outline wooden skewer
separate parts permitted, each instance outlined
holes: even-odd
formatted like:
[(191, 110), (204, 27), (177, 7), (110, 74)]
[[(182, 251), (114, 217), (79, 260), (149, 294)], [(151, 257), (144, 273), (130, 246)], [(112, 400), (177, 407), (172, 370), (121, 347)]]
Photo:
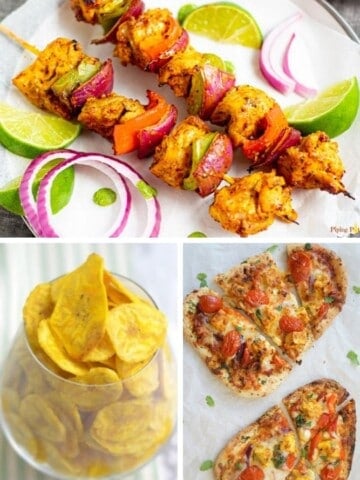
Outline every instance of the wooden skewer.
[(24, 49), (30, 52), (36, 56), (40, 55), (40, 50), (34, 46), (30, 44), (18, 36), (5, 26), (2, 24), (0, 24), (0, 32), (4, 34), (7, 37), (14, 41), (18, 44)]

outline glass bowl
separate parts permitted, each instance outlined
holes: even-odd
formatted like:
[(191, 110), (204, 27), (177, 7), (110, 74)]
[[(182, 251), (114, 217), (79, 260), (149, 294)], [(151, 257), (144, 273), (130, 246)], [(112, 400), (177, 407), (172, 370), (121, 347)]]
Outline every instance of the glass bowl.
[[(159, 349), (146, 365), (138, 365), (135, 373), (130, 376), (123, 370), (121, 376), (125, 379), (109, 384), (81, 384), (59, 376), (45, 355), (35, 354), (29, 344), (24, 327), (20, 327), (4, 363), (0, 380), (0, 421), (8, 441), (21, 457), (39, 471), (58, 478), (71, 479), (108, 478), (120, 478), (141, 467), (155, 456), (171, 437), (176, 421), (176, 369), (171, 349), (167, 343)], [(140, 286), (123, 276), (116, 276), (132, 291), (155, 305), (154, 301)], [(117, 368), (128, 368), (124, 365)]]

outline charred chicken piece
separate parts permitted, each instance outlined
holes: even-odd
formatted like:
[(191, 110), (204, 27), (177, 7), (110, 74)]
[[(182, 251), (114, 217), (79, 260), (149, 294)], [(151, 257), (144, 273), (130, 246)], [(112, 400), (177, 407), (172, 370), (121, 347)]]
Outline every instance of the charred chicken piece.
[(99, 23), (99, 12), (108, 3), (108, 0), (70, 0), (70, 7), (74, 12), (77, 20), (85, 22), (93, 25)]
[(217, 187), (232, 164), (233, 152), (230, 140), (225, 134), (218, 132), (211, 132), (209, 128), (202, 120), (195, 116), (190, 116), (180, 124), (166, 137), (156, 149), (153, 162), (150, 171), (171, 186), (188, 190), (196, 191), (200, 196), (204, 197), (214, 192)]
[(89, 98), (83, 107), (78, 117), (79, 122), (89, 129), (112, 141), (114, 128), (117, 124), (126, 122), (126, 121), (138, 116), (145, 112), (145, 108), (138, 100), (134, 100), (114, 93), (111, 93), (100, 98)]
[(173, 187), (181, 188), (185, 177), (187, 177), (190, 171), (192, 162), (192, 145), (194, 141), (202, 137), (210, 131), (209, 127), (200, 119), (194, 116), (190, 116), (180, 123), (172, 130), (171, 134), (165, 137), (155, 151), (153, 164), (151, 165), (150, 170), (153, 174), (161, 179), (169, 185)]
[(221, 224), (224, 229), (238, 234), (243, 237), (255, 234), (266, 229), (278, 218), (286, 222), (296, 222), (297, 214), (291, 204), (291, 188), (286, 186), (284, 178), (276, 174), (275, 169), (270, 172), (256, 172), (244, 177), (233, 179), (231, 184), (222, 188), (215, 193), (214, 200), (208, 211), (212, 217)]
[(160, 86), (167, 85), (171, 88), (175, 95), (179, 97), (187, 97), (189, 93), (191, 84), (191, 80), (197, 66), (202, 66), (206, 61), (206, 56), (199, 52), (189, 45), (185, 50), (175, 54), (166, 64), (159, 69), (158, 76), (159, 84)]
[(114, 51), (114, 55), (119, 58), (123, 65), (133, 64), (144, 70), (153, 72), (157, 72), (159, 68), (172, 58), (175, 53), (182, 51), (187, 47), (189, 40), (188, 34), (180, 25), (168, 9), (155, 8), (146, 11), (136, 18), (132, 17), (127, 20), (120, 25), (117, 31), (116, 38), (116, 45)]
[(246, 158), (251, 161), (250, 171), (257, 167), (272, 166), (281, 153), (288, 148), (299, 143), (301, 136), (300, 132), (289, 126), (287, 119), (279, 105), (263, 91), (251, 86), (237, 86), (229, 90), (215, 108), (210, 118), (213, 123), (224, 125), (235, 147), (240, 147)]
[(242, 147), (246, 141), (259, 137), (260, 133), (260, 122), (275, 104), (275, 101), (260, 89), (247, 85), (232, 87), (218, 104), (211, 116), (211, 122), (217, 125), (225, 126), (230, 137), (234, 147)]
[(99, 96), (109, 93), (113, 87), (113, 71), (111, 59), (101, 64), (99, 59), (86, 55), (77, 41), (64, 38), (57, 38), (45, 47), (34, 62), (13, 78), (13, 83), (28, 100), (37, 107), (66, 119), (74, 119), (89, 96)]
[(345, 172), (343, 163), (339, 155), (338, 144), (329, 138), (326, 133), (319, 131), (303, 137), (299, 145), (288, 148), (279, 158), (277, 164), (277, 172), (284, 177), (288, 185), (298, 188), (309, 189), (319, 189), (324, 190), (332, 194), (337, 194), (342, 193), (352, 198), (345, 188), (341, 180)]

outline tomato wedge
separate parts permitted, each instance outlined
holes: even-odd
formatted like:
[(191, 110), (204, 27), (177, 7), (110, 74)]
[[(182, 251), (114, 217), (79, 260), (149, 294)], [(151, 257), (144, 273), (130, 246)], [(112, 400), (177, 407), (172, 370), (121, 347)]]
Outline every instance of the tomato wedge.
[(321, 470), (320, 475), (320, 479), (323, 480), (338, 480), (341, 472), (341, 466), (339, 465), (333, 466), (335, 465), (327, 465)]
[(231, 330), (225, 334), (221, 347), (221, 354), (224, 358), (231, 357), (236, 354), (236, 353), (240, 347), (241, 346), (242, 338), (241, 334), (235, 330)]
[(222, 308), (222, 303), (223, 303), (221, 298), (214, 295), (201, 295), (199, 298), (199, 309), (204, 313), (215, 313), (220, 310), (221, 306)]
[(310, 256), (305, 253), (307, 252), (300, 251), (296, 251), (291, 253), (289, 259), (288, 264), (289, 262), (289, 267), (293, 280), (297, 283), (304, 281), (308, 281), (311, 272), (311, 268), (312, 264)]
[(259, 289), (252, 289), (247, 292), (245, 300), (251, 306), (256, 307), (262, 305), (268, 304), (269, 302), (269, 298), (267, 294), (263, 291)]
[(253, 466), (249, 466), (244, 470), (242, 471), (237, 480), (263, 480), (265, 479), (265, 475), (263, 470), (259, 467), (255, 465), (251, 465)]
[(285, 333), (299, 332), (303, 330), (304, 330), (305, 326), (304, 323), (301, 318), (294, 316), (287, 315), (283, 315), (280, 319), (279, 324), (281, 330)]

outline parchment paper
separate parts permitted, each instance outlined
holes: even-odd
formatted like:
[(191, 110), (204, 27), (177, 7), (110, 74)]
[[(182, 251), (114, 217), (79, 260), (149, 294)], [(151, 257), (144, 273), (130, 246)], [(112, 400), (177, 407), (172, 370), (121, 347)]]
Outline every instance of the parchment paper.
[[(360, 407), (360, 367), (352, 365), (346, 356), (350, 349), (360, 354), (360, 324), (359, 319), (360, 295), (354, 293), (353, 286), (360, 286), (359, 264), (360, 260), (360, 244), (324, 244), (339, 254), (343, 260), (348, 276), (348, 293), (345, 306), (332, 325), (305, 355), (302, 364), (295, 367), (279, 388), (267, 397), (256, 399), (243, 399), (230, 391), (210, 372), (192, 347), (185, 342), (184, 349), (184, 479), (201, 480), (213, 479), (212, 470), (201, 472), (198, 468), (207, 459), (214, 460), (230, 438), (243, 428), (255, 420), (270, 407), (276, 404), (289, 393), (310, 381), (325, 377), (337, 380), (348, 389), (351, 395), (356, 401), (358, 411)], [(199, 272), (206, 273), (209, 286), (219, 290), (212, 281), (215, 274), (222, 272), (246, 259), (248, 256), (262, 252), (272, 244), (242, 244), (228, 243), (218, 244), (208, 243), (203, 245), (195, 244), (184, 244), (184, 295), (200, 286), (196, 277)], [(357, 442), (355, 450), (352, 470), (349, 480), (357, 480), (360, 469), (360, 449)], [(281, 268), (285, 266), (285, 244), (279, 244), (273, 255)], [(215, 406), (209, 407), (204, 399), (208, 394), (215, 400)], [(357, 431), (360, 436), (360, 421), (358, 412)]]

